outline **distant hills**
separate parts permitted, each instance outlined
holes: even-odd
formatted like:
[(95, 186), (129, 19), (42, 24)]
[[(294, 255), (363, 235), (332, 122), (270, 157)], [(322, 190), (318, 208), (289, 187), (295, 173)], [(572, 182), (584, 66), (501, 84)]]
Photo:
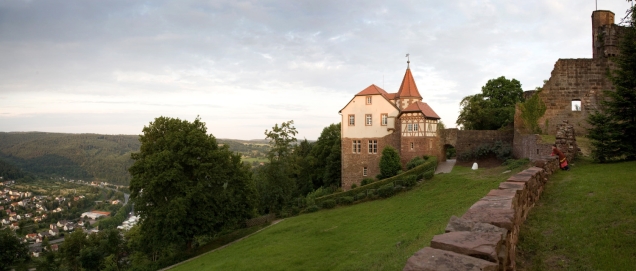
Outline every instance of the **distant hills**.
[[(127, 185), (131, 179), (127, 170), (134, 163), (130, 158), (132, 152), (139, 152), (140, 144), (136, 135), (71, 134), (36, 132), (0, 132), (0, 176), (7, 178), (20, 178), (25, 172), (41, 176), (52, 176), (65, 177), (71, 179), (94, 180), (106, 181), (114, 184)], [(265, 140), (249, 140), (217, 139), (218, 143), (228, 145), (231, 150), (240, 152), (246, 156), (263, 155), (267, 148)]]

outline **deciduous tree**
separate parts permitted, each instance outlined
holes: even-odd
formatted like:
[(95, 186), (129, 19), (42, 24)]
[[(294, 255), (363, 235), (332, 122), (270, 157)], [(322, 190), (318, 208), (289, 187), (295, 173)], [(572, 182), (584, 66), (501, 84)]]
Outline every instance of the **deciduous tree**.
[(460, 102), (461, 109), (460, 114), (457, 120), (457, 124), (462, 126), (468, 130), (497, 130), (513, 123), (514, 119), (515, 103), (523, 101), (523, 91), (521, 87), (521, 83), (515, 79), (508, 80), (503, 76), (498, 78), (489, 80), (482, 88), (482, 93), (473, 95), (467, 96)]
[(21, 242), (18, 236), (9, 229), (2, 229), (0, 232), (0, 271), (8, 270), (11, 266), (24, 260), (28, 258), (29, 251), (27, 245)]
[(218, 145), (214, 136), (208, 135), (206, 125), (197, 117), (193, 122), (160, 116), (143, 129), (143, 134), (139, 138), (141, 145), (140, 151), (131, 155), (134, 163), (129, 170), (132, 176), (130, 186), (131, 194), (130, 199), (135, 205), (135, 210), (140, 217), (140, 231), (147, 241), (155, 245), (184, 245), (189, 249), (195, 236), (204, 234), (211, 235), (238, 225), (255, 214), (255, 191), (248, 166), (243, 164), (239, 155), (231, 152), (227, 147)]

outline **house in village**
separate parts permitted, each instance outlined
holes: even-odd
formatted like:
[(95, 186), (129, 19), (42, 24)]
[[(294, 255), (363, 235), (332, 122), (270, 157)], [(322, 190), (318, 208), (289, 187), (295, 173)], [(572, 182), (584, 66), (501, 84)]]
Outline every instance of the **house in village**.
[(349, 190), (352, 184), (360, 185), (363, 178), (372, 178), (380, 173), (379, 163), (382, 151), (385, 147), (390, 146), (396, 149), (400, 155), (403, 168), (414, 157), (426, 155), (438, 156), (440, 151), (437, 130), (437, 125), (440, 118), (430, 106), (423, 101), (413, 77), (410, 67), (410, 61), (407, 61), (407, 68), (400, 87), (396, 93), (390, 93), (373, 84), (354, 95), (354, 96), (340, 112), (341, 116), (342, 182), (342, 189)]

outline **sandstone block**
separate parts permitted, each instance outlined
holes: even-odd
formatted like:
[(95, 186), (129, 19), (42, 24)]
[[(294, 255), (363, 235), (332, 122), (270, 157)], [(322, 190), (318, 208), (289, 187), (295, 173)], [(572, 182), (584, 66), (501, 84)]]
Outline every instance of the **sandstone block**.
[(425, 247), (417, 252), (408, 259), (403, 271), (485, 271), (493, 271), (497, 270), (497, 264), (480, 259), (460, 254), (454, 252)]
[(512, 230), (513, 226), (513, 221), (515, 214), (514, 210), (510, 209), (503, 209), (481, 208), (477, 208), (475, 209), (469, 209), (462, 217), (463, 219), (470, 220), (477, 222), (486, 223), (494, 225), (498, 227), (504, 228), (508, 230)]
[(460, 232), (451, 232), (434, 236), (431, 242), (431, 247), (433, 248), (456, 252), (457, 253), (479, 258), (492, 262), (498, 263), (498, 255), (504, 241), (500, 233), (487, 233), (462, 231)]
[(495, 226), (491, 224), (477, 222), (457, 217), (458, 216), (452, 216), (448, 223), (446, 227), (445, 232), (467, 231), (477, 232), (490, 233), (500, 233), (504, 239), (508, 232), (506, 229)]

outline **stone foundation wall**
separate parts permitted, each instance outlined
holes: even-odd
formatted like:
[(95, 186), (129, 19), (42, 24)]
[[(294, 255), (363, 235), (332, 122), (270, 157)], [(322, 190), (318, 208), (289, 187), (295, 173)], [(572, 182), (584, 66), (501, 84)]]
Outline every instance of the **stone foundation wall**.
[[(402, 165), (404, 171), (407, 163), (417, 156), (422, 157), (423, 155), (434, 156), (438, 157), (438, 162), (441, 159), (440, 154), (441, 154), (439, 146), (439, 137), (401, 137), (401, 143), (400, 156)], [(412, 142), (415, 148), (411, 149), (411, 144)]]
[[(380, 138), (344, 138), (341, 140), (342, 160), (342, 181), (341, 186), (343, 190), (349, 190), (352, 184), (360, 185), (363, 178), (373, 178), (380, 173), (379, 164), (382, 150), (387, 146), (393, 146), (399, 153), (399, 133), (395, 132), (387, 136)], [(368, 151), (368, 140), (378, 140), (378, 152), (374, 154), (370, 154)], [(352, 140), (361, 140), (361, 153), (353, 153), (352, 146)], [(367, 167), (367, 176), (363, 176), (363, 167)]]
[(518, 240), (520, 226), (525, 220), (530, 210), (537, 202), (549, 177), (559, 169), (558, 160), (554, 157), (545, 157), (534, 162), (535, 166), (512, 176), (500, 184), (498, 189), (492, 190), (484, 197), (471, 206), (467, 212), (461, 217), (452, 216), (446, 228), (446, 233), (434, 236), (429, 247), (423, 248), (409, 258), (403, 270), (407, 271), (420, 270), (515, 270), (516, 247)]

